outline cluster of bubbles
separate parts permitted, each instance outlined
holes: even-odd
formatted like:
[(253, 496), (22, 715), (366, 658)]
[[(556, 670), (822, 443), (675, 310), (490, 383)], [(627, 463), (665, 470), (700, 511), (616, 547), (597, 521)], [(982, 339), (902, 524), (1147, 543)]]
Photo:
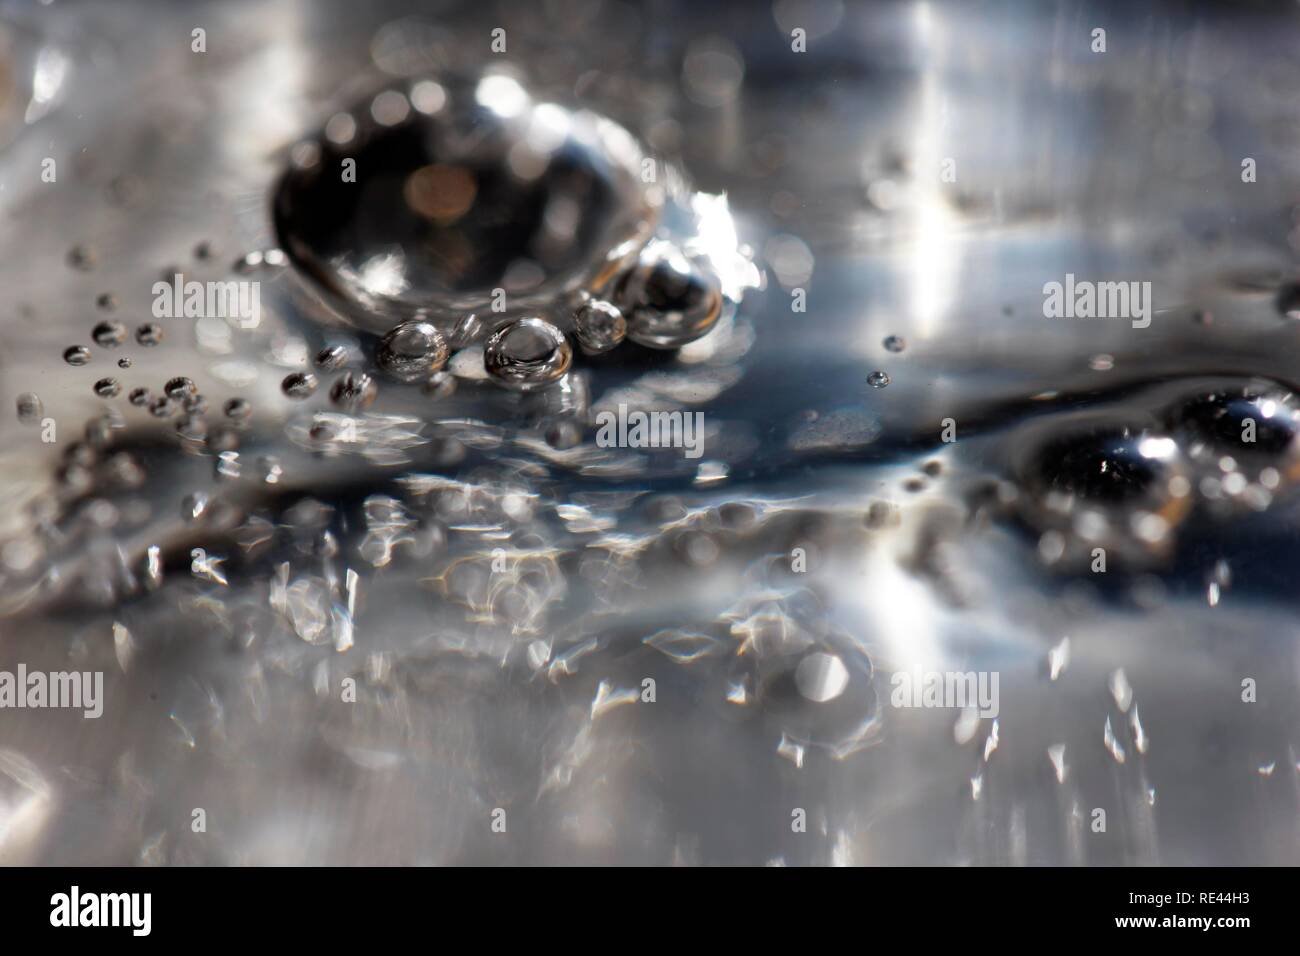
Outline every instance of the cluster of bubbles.
[[(102, 349), (116, 349), (125, 343), (128, 337), (127, 325), (115, 320), (105, 320), (96, 324), (91, 331), (91, 340)], [(143, 347), (157, 346), (162, 340), (163, 331), (159, 323), (150, 322), (139, 325), (135, 333), (135, 341)], [(82, 367), (90, 364), (93, 357), (91, 349), (84, 345), (77, 344), (67, 347), (63, 353), (63, 359), (69, 366)], [(122, 392), (122, 385), (116, 378), (105, 375), (94, 382), (93, 391), (99, 398), (108, 399), (117, 397)], [(108, 292), (97, 297), (97, 303), (102, 310), (110, 311), (116, 308), (116, 299)], [(132, 358), (124, 356), (117, 360), (117, 366), (124, 370), (132, 367)], [(146, 403), (138, 400), (142, 390), (136, 389), (131, 392), (132, 404), (141, 405)]]
[[(375, 366), (390, 380), (423, 385), (432, 396), (449, 394), (452, 378), (441, 373), (452, 352), (481, 345), (485, 377), (512, 391), (533, 392), (567, 379), (575, 348), (594, 357), (628, 342), (658, 350), (678, 350), (718, 329), (747, 289), (761, 283), (749, 251), (739, 245), (725, 198), (690, 192), (672, 164), (648, 157), (635, 137), (606, 118), (538, 101), (509, 73), (489, 71), (478, 75), (425, 77), (394, 85), (331, 117), (316, 136), (296, 145), (272, 206), (281, 245), (347, 321), (383, 336), (374, 353)], [(318, 359), (318, 370), (340, 370), (348, 359), (342, 349)], [(357, 179), (342, 184), (334, 170), (347, 160), (356, 163)], [(293, 397), (307, 397), (313, 390), (302, 376), (293, 380)], [(509, 312), (498, 316), (498, 303), (487, 299), (508, 292)], [(659, 176), (643, 180), (645, 163), (655, 163)], [(346, 402), (354, 390), (343, 385), (337, 389)], [(374, 217), (373, 208), (391, 210), (386, 217)]]
[(1095, 412), (1049, 417), (1045, 422), (1027, 426), (1014, 480), (1004, 490), (1019, 516), (1040, 533), (1039, 550), (1049, 564), (1085, 561), (1096, 547), (1137, 562), (1170, 553), (1176, 529), (1200, 510), (1216, 519), (1269, 509), (1277, 496), (1300, 479), (1300, 409), (1293, 393), (1281, 383), (1253, 379), (1210, 384), (1182, 391), (1149, 412)]
[[(156, 391), (144, 385), (126, 389), (116, 376), (101, 376), (91, 384), (95, 396), (108, 401), (124, 395), (129, 405), (146, 411), (156, 419), (175, 419), (175, 432), (185, 446), (223, 456), (226, 465), (240, 444), (239, 428), (247, 423), (252, 405), (244, 398), (233, 398), (225, 404), (226, 424), (213, 428), (207, 423), (208, 402), (191, 378), (174, 374)], [(103, 413), (90, 419), (86, 425), (86, 440), (67, 449), (57, 475), (60, 494), (73, 500), (101, 487), (90, 468), (98, 459), (97, 451), (111, 447), (114, 433), (126, 426), (119, 411), (108, 405)], [(96, 323), (90, 331), (90, 339), (99, 349), (118, 350), (131, 336), (125, 323), (107, 318)], [(24, 393), (17, 398), (18, 420), (26, 425), (40, 422), (44, 415), (44, 404), (36, 393)], [(148, 348), (159, 345), (165, 336), (161, 324), (152, 321), (139, 324), (133, 336), (137, 345)], [(66, 347), (62, 357), (70, 367), (89, 367), (94, 359), (93, 349), (81, 343)], [(88, 270), (94, 267), (95, 257), (90, 247), (77, 247), (69, 257), (70, 264)], [(118, 308), (117, 298), (110, 293), (100, 293), (95, 302), (102, 311), (111, 312)], [(133, 461), (131, 468), (116, 467), (116, 473), (144, 474), (140, 465)], [(131, 357), (122, 355), (115, 363), (122, 371), (134, 367)], [(119, 465), (132, 456), (120, 451), (112, 460)], [(102, 488), (116, 487), (111, 480)]]
[(581, 344), (593, 351), (604, 351), (621, 342), (623, 334), (637, 344), (656, 349), (677, 349), (702, 337), (714, 328), (724, 311), (725, 301), (717, 277), (670, 241), (656, 240), (646, 246), (635, 263), (614, 286), (614, 303), (588, 304), (580, 314), (586, 321), (578, 326)]
[[(724, 313), (725, 300), (716, 278), (705, 266), (688, 260), (678, 249), (667, 242), (652, 242), (615, 286), (612, 301), (584, 293), (573, 313), (573, 333), (579, 347), (587, 354), (604, 354), (627, 340), (655, 349), (677, 349), (708, 334)], [(525, 392), (543, 388), (562, 379), (572, 368), (573, 348), (559, 325), (540, 316), (530, 315), (509, 320), (487, 337), (483, 347), (483, 366), (490, 379), (510, 390)], [(435, 324), (422, 318), (401, 322), (380, 338), (375, 354), (375, 365), (388, 376), (402, 383), (423, 383), (431, 393), (446, 392), (450, 378), (440, 374), (449, 357), (449, 345)], [(309, 373), (296, 373), (285, 380), (285, 393), (295, 398), (305, 398), (315, 391), (315, 378)], [(346, 350), (336, 345), (322, 350), (316, 361), (321, 369), (337, 369), (347, 362)], [(359, 389), (354, 377), (345, 376), (330, 396), (339, 404), (345, 404)]]

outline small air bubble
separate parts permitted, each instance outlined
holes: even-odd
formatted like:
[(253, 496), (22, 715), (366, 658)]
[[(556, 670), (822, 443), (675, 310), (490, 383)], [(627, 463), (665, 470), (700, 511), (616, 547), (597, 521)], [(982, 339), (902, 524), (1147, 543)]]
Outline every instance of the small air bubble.
[(126, 340), (127, 332), (126, 326), (119, 322), (105, 321), (96, 325), (92, 331), (92, 337), (96, 344), (104, 348), (110, 348), (119, 346)]
[(317, 378), (309, 372), (294, 372), (285, 377), (281, 384), (282, 392), (288, 397), (294, 399), (305, 399), (311, 396), (317, 390), (318, 384)]
[(413, 382), (425, 378), (442, 367), (448, 356), (448, 348), (441, 334), (433, 324), (423, 320), (414, 320), (400, 324), (383, 336), (376, 353), (376, 362), (383, 371), (400, 381)]
[(633, 341), (649, 348), (676, 349), (700, 338), (713, 328), (724, 311), (724, 303), (717, 276), (704, 264), (689, 258), (680, 248), (665, 240), (655, 240), (643, 249), (634, 267), (620, 280), (615, 292), (616, 304), (626, 317), (627, 335)]
[(623, 313), (611, 303), (596, 298), (582, 304), (575, 313), (575, 331), (579, 342), (584, 350), (589, 353), (602, 353), (619, 345), (626, 337), (627, 323)]
[(318, 368), (328, 371), (334, 371), (340, 369), (347, 363), (349, 355), (347, 348), (341, 345), (336, 344), (322, 348), (315, 357), (315, 363)]
[(26, 425), (35, 424), (43, 417), (44, 410), (42, 400), (34, 393), (28, 392), (18, 396), (16, 401), (17, 417), (19, 422)]
[(158, 323), (146, 323), (139, 326), (135, 333), (136, 342), (142, 346), (149, 347), (154, 346), (160, 343), (163, 337), (163, 329)]
[(89, 271), (94, 268), (98, 260), (97, 254), (93, 248), (81, 244), (72, 248), (68, 254), (68, 262), (74, 268), (84, 271)]
[(882, 371), (877, 370), (872, 372), (867, 378), (867, 384), (874, 388), (883, 388), (889, 385), (891, 380), (888, 374)]
[(377, 396), (378, 388), (371, 376), (363, 373), (346, 373), (335, 382), (330, 391), (331, 402), (337, 406), (349, 411), (357, 411), (369, 407)]
[(540, 318), (530, 317), (517, 320), (501, 328), (488, 339), (484, 351), (485, 369), (496, 381), (512, 389), (525, 391), (548, 385), (562, 377), (571, 365), (572, 351), (563, 334), (557, 327)]
[(164, 387), (165, 394), (170, 398), (178, 401), (197, 392), (197, 388), (194, 382), (187, 377), (179, 376), (167, 381)]

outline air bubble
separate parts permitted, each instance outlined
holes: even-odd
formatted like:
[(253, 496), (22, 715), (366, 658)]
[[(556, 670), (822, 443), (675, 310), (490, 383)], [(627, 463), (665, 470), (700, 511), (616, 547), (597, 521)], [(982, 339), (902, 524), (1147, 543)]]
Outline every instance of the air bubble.
[(1101, 425), (1057, 435), (1041, 446), (1036, 454), (1032, 483), (1041, 490), (1091, 502), (1110, 504), (1132, 503), (1154, 493), (1160, 495), (1163, 484), (1172, 473), (1180, 456), (1176, 443), (1171, 438), (1145, 430), (1121, 425)]
[(558, 328), (541, 318), (529, 317), (514, 321), (501, 328), (488, 339), (484, 351), (484, 365), (487, 372), (497, 381), (509, 388), (521, 391), (536, 389), (555, 382), (568, 371), (572, 358), (572, 351), (563, 334)]
[[(280, 245), (350, 320), (382, 334), (400, 320), (428, 317), (442, 327), (467, 313), (492, 311), (496, 289), (510, 289), (511, 310), (540, 308), (568, 290), (585, 285), (607, 269), (609, 252), (645, 237), (647, 214), (663, 203), (659, 194), (649, 195), (640, 178), (642, 152), (630, 134), (595, 114), (535, 101), (512, 77), (492, 75), (483, 77), (443, 77), (435, 116), (413, 109), (401, 89), (386, 89), (331, 118), (303, 153), (317, 161), (295, 164), (282, 179), (272, 208)], [(506, 278), (525, 269), (538, 280), (526, 290), (512, 287)], [(344, 182), (337, 173), (344, 158), (356, 161), (357, 182)], [(509, 111), (484, 106), (483, 95), (509, 98)]]
[(676, 349), (700, 338), (713, 328), (723, 313), (724, 299), (716, 276), (703, 264), (690, 259), (674, 244), (665, 240), (657, 240), (646, 245), (635, 265), (619, 282), (613, 298), (626, 317), (628, 338), (643, 346), (659, 349)]
[(90, 361), (91, 355), (90, 351), (87, 347), (78, 345), (70, 347), (63, 352), (63, 357), (66, 363), (72, 366), (84, 366)]
[(867, 378), (867, 383), (874, 388), (883, 388), (889, 385), (891, 380), (888, 374), (883, 371), (876, 370), (869, 374)]
[(94, 386), (94, 390), (96, 395), (102, 398), (111, 398), (117, 396), (121, 390), (121, 385), (116, 379), (110, 378), (104, 378), (97, 381)]
[(197, 388), (194, 382), (187, 377), (179, 376), (166, 381), (164, 388), (165, 394), (170, 398), (178, 401), (197, 392)]
[(72, 248), (68, 254), (68, 261), (71, 266), (82, 271), (91, 271), (97, 263), (98, 256), (95, 250), (91, 247), (83, 245), (79, 245)]
[(1218, 389), (1186, 399), (1171, 410), (1168, 416), (1170, 426), (1196, 454), (1206, 450), (1216, 457), (1223, 454), (1277, 457), (1296, 450), (1300, 433), (1300, 413), (1293, 394), (1283, 388), (1259, 384)]
[(154, 323), (146, 323), (139, 326), (135, 333), (135, 339), (140, 346), (150, 347), (158, 345), (162, 341), (163, 335), (163, 330), (160, 324)]
[(92, 331), (92, 338), (97, 345), (104, 348), (111, 348), (119, 346), (127, 339), (127, 329), (123, 323), (114, 321), (106, 321), (97, 324)]
[(448, 356), (448, 348), (442, 335), (432, 323), (422, 320), (411, 320), (397, 326), (384, 335), (376, 352), (376, 362), (383, 371), (400, 381), (413, 382), (426, 378), (444, 365)]
[(166, 396), (159, 396), (150, 402), (149, 407), (149, 411), (154, 417), (161, 418), (166, 418), (171, 416), (177, 410), (177, 404), (170, 398)]
[(326, 371), (334, 371), (340, 369), (347, 363), (349, 356), (347, 348), (341, 345), (336, 344), (324, 347), (316, 355), (314, 361), (317, 367)]
[(21, 424), (28, 425), (39, 423), (44, 414), (43, 402), (36, 393), (28, 392), (19, 395), (16, 400), (17, 419)]
[(318, 380), (311, 372), (292, 372), (284, 378), (281, 384), (283, 394), (292, 399), (303, 400), (314, 394), (318, 387)]
[(771, 608), (767, 636), (756, 642), (741, 685), (748, 685), (783, 744), (799, 753), (811, 745), (842, 758), (870, 744), (878, 728), (878, 700), (872, 678), (873, 668), (869, 657), (846, 636), (831, 635), (815, 641), (791, 640), (787, 645), (779, 636), (778, 622), (790, 628), (786, 633), (801, 633), (795, 619), (804, 616), (803, 610)]
[(1048, 419), (1034, 426), (1038, 436), (1027, 441), (1018, 466), (1020, 493), (1013, 498), (1020, 513), (1040, 533), (1039, 550), (1045, 562), (1065, 567), (1084, 566), (1092, 560), (1092, 548), (1102, 544), (1113, 560), (1145, 562), (1166, 552), (1174, 531), (1191, 511), (1189, 465), (1176, 440), (1153, 426), (1101, 416), (1078, 415), (1064, 421)]
[(359, 411), (369, 407), (377, 397), (378, 386), (370, 375), (363, 373), (355, 373), (349, 372), (338, 378), (330, 389), (330, 400), (336, 406), (348, 411)]
[(627, 322), (621, 311), (611, 303), (598, 299), (590, 299), (579, 306), (575, 313), (575, 332), (581, 346), (587, 353), (602, 353), (620, 345), (627, 335)]
[(896, 335), (889, 335), (883, 341), (883, 347), (888, 351), (892, 353), (900, 353), (905, 350), (907, 343), (903, 337)]

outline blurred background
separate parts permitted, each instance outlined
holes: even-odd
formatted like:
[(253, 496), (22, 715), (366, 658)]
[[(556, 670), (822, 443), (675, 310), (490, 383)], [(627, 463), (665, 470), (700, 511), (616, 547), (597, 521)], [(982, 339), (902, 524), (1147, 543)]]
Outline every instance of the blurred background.
[[(0, 3), (0, 290), (0, 503), (0, 669), (103, 671), (104, 716), (68, 710), (0, 710), (0, 862), (33, 864), (341, 864), (1234, 865), (1300, 863), (1300, 770), (1294, 581), (1298, 418), (1290, 383), (1296, 378), (1300, 11), (1291, 3), (644, 3), (574, 0), (527, 3), (55, 3)], [(705, 194), (726, 194), (737, 234), (764, 275), (723, 328), (676, 353), (624, 346), (600, 358), (578, 354), (563, 384), (520, 398), (484, 381), (476, 340), (446, 323), (453, 375), (426, 389), (374, 373), (374, 333), (285, 247), (344, 248), (365, 236), (363, 207), (323, 239), (271, 215), (285, 176), (323, 143), (346, 148), (375, 90), (504, 69), (537, 98), (608, 117)], [(616, 405), (704, 412), (704, 458), (596, 446), (591, 416)], [(258, 280), (263, 312), (255, 329), (214, 318), (153, 318), (154, 283), (178, 273), (197, 281)], [(1150, 282), (1154, 321), (1047, 318), (1044, 283), (1080, 280)], [(952, 671), (999, 675), (998, 716), (891, 704), (893, 674)], [(378, 388), (369, 405), (340, 409), (317, 353), (331, 347)], [(310, 370), (321, 384), (305, 401), (284, 394), (284, 378)], [(530, 227), (507, 203), (492, 212), (502, 236)], [(151, 407), (178, 377), (177, 406)], [(1259, 441), (1242, 445), (1244, 420), (1258, 421)]]

